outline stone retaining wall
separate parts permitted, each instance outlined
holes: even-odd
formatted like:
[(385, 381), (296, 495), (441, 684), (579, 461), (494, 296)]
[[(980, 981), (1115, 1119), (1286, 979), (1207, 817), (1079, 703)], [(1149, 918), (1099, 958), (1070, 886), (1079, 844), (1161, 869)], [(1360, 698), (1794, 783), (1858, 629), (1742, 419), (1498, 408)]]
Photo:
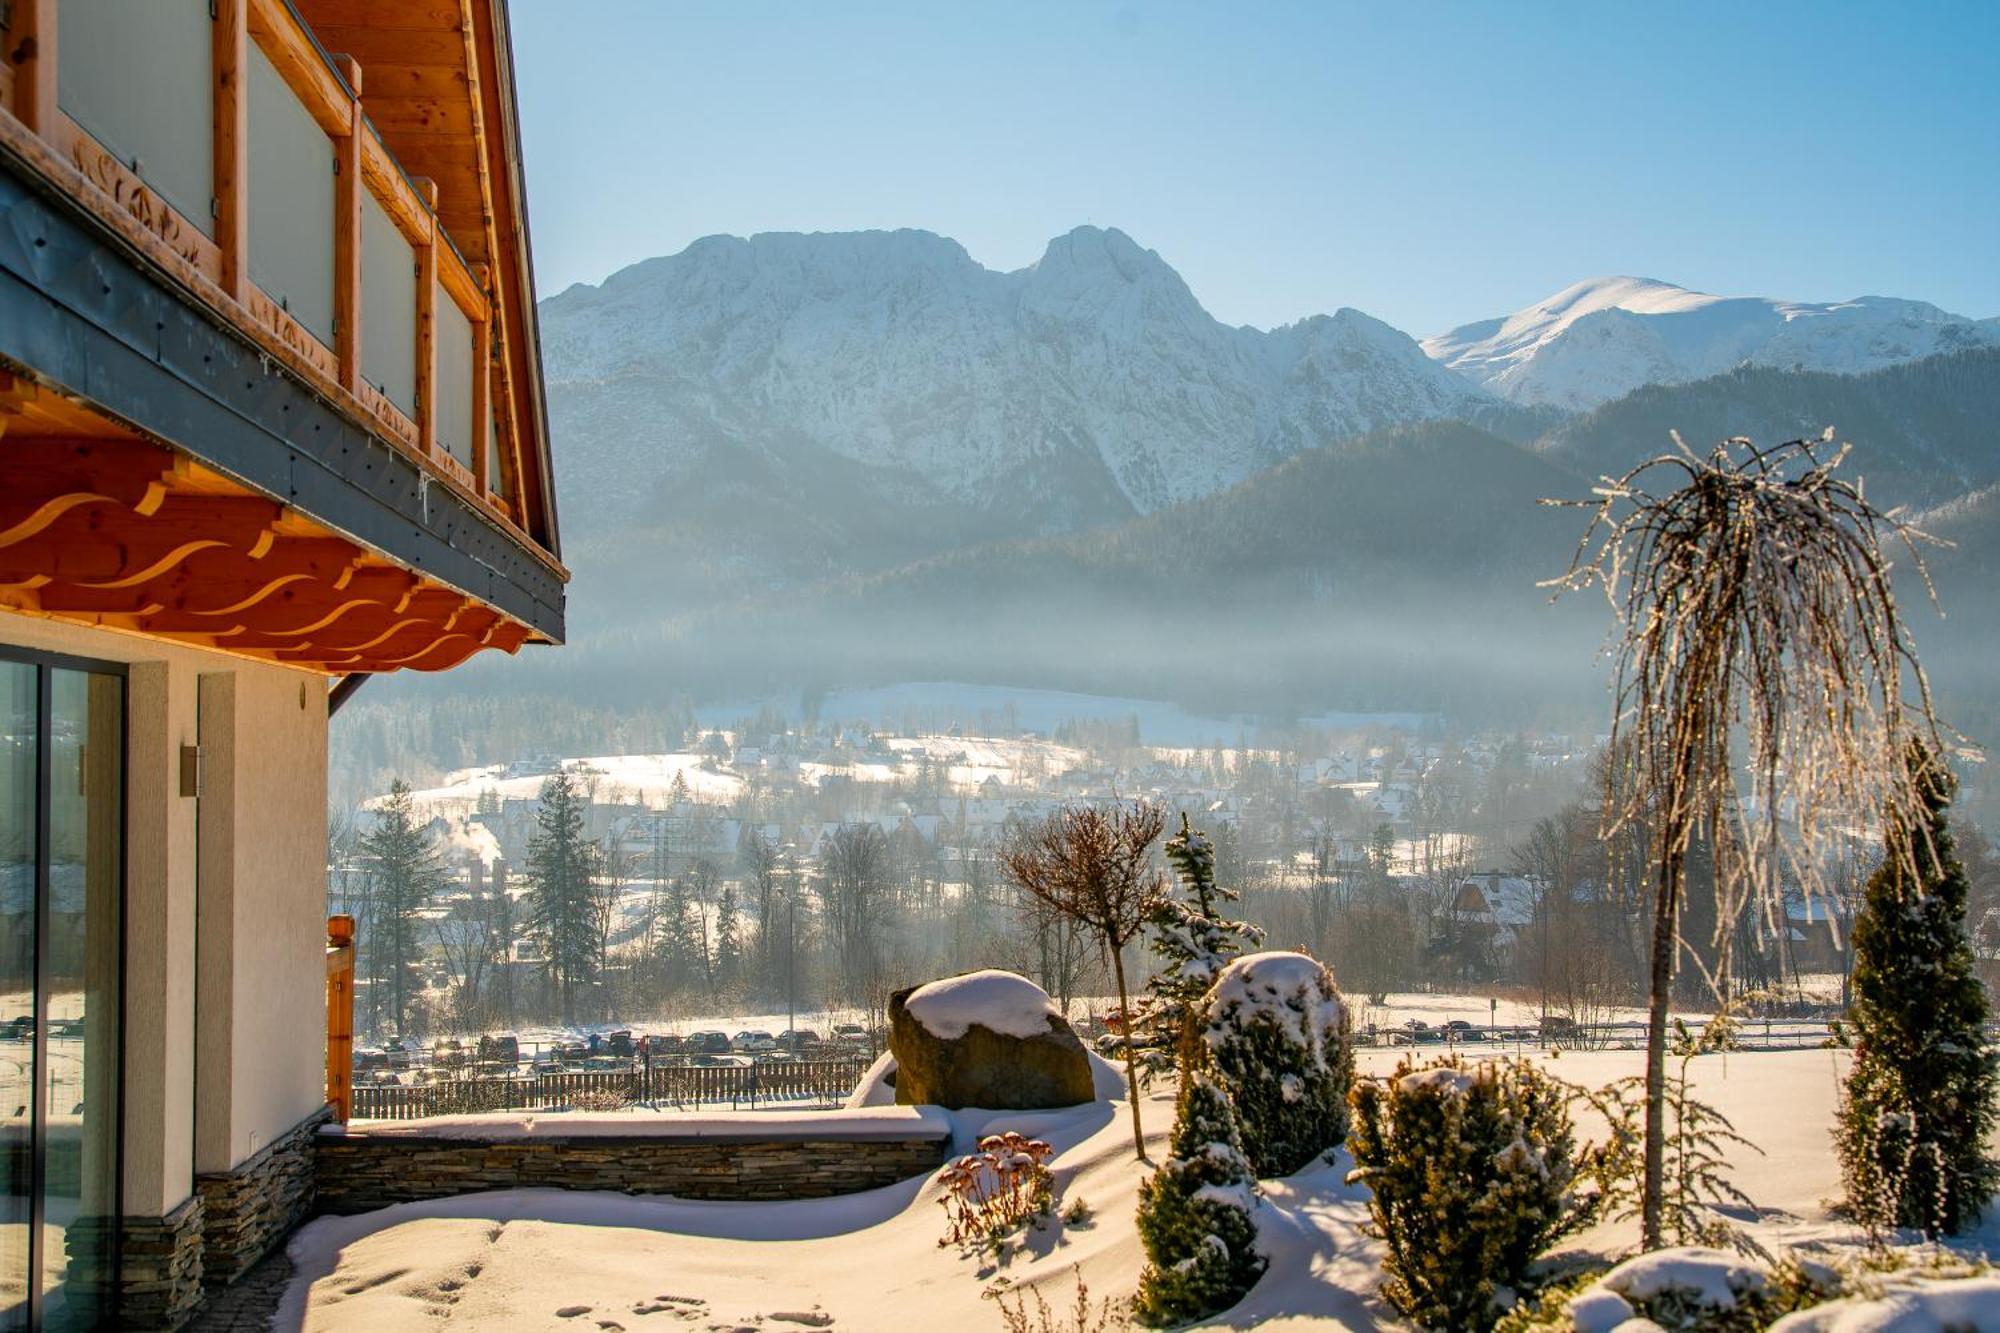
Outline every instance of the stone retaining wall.
[(948, 1143), (939, 1137), (851, 1140), (814, 1139), (749, 1141), (691, 1137), (581, 1136), (489, 1141), (442, 1138), (326, 1134), (317, 1140), (317, 1211), (352, 1214), (394, 1204), (488, 1190), (538, 1188), (618, 1191), (709, 1200), (787, 1200), (853, 1193), (890, 1184), (935, 1170), (945, 1160)]
[(332, 1118), (332, 1107), (325, 1107), (230, 1170), (197, 1175), (196, 1188), (203, 1204), (203, 1282), (212, 1288), (227, 1285), (246, 1273), (311, 1212), (315, 1179), (314, 1154), (317, 1129)]
[[(174, 1329), (182, 1326), (201, 1301), (203, 1272), (203, 1203), (195, 1194), (166, 1216), (83, 1217), (72, 1224), (72, 1235), (81, 1239), (66, 1278), (79, 1289), (99, 1298), (116, 1286), (121, 1329)], [(114, 1227), (122, 1233), (123, 1271), (115, 1273), (99, 1266), (95, 1259), (110, 1252), (100, 1239)]]

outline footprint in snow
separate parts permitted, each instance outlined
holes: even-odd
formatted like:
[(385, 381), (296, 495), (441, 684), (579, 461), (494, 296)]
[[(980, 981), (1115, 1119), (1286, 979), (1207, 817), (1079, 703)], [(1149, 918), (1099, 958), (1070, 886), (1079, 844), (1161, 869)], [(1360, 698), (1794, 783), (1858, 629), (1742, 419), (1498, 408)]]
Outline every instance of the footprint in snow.
[(555, 1318), (574, 1318), (588, 1313), (594, 1308), (588, 1305), (579, 1304), (562, 1307), (554, 1311)]
[(835, 1322), (833, 1316), (817, 1309), (807, 1312), (774, 1312), (767, 1317), (772, 1320), (791, 1323), (813, 1328), (827, 1328)]

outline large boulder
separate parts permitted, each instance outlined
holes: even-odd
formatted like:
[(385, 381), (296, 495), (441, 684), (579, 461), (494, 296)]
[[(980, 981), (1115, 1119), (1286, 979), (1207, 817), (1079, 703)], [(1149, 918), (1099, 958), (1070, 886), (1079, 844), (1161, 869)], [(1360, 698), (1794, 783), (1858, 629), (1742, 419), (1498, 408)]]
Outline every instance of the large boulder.
[(947, 1108), (1038, 1109), (1078, 1105), (1095, 1100), (1093, 1074), (1085, 1048), (1044, 990), (1022, 976), (989, 969), (895, 992), (890, 999), (890, 1049), (896, 1063), (895, 1093), (898, 1104), (931, 1104)]

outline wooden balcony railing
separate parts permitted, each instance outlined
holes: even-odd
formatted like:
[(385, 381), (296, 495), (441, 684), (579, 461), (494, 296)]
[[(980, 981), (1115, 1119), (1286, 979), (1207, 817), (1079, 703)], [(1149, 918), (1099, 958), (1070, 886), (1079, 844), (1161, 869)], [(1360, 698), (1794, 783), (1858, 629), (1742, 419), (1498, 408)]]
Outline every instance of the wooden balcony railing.
[[(513, 418), (513, 376), (486, 266), (467, 264), (438, 219), (436, 186), (407, 176), (366, 116), (361, 96), (365, 71), (348, 57), (327, 54), (285, 0), (148, 0), (147, 23), (168, 26), (184, 72), (206, 75), (198, 88), (171, 72), (119, 86), (88, 61), (118, 62), (121, 73), (136, 67), (132, 39), (62, 47), (63, 13), (107, 33), (106, 0), (11, 0), (0, 80), (0, 142), (118, 231), (161, 269), (304, 379), (448, 484), (480, 502), (498, 525), (553, 563), (525, 531), (518, 508), (524, 425)], [(254, 67), (260, 57), (276, 70), (284, 91), (323, 136), (331, 178), (331, 218), (257, 237), (252, 215), (281, 216), (304, 196), (281, 180), (301, 159), (287, 152), (265, 182), (253, 167), (252, 139), (277, 127), (252, 125), (252, 104), (270, 105), (269, 75)], [(364, 206), (373, 203), (410, 251), (414, 313), (389, 321), (364, 298), (364, 269), (397, 263), (365, 235)], [(300, 294), (259, 284), (260, 250), (276, 253), (297, 273), (323, 262), (331, 271), (330, 319), (304, 318)], [(65, 69), (100, 77), (77, 82), (112, 88), (105, 116), (71, 116), (58, 72)], [(164, 188), (131, 140), (161, 141), (167, 158), (188, 163), (178, 190)], [(209, 29), (205, 61), (186, 58), (197, 22)], [(210, 215), (203, 219), (194, 203), (206, 162)], [(302, 122), (287, 108), (292, 143)], [(406, 348), (413, 362), (404, 373), (397, 350)], [(315, 257), (322, 232), (330, 253)]]

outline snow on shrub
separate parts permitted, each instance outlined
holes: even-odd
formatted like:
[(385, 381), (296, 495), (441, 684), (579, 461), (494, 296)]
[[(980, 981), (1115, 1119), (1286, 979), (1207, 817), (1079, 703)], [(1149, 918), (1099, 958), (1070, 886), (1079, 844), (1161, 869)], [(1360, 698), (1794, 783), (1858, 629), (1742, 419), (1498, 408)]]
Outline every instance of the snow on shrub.
[(1430, 1329), (1488, 1329), (1529, 1283), (1536, 1259), (1557, 1240), (1593, 1217), (1597, 1194), (1578, 1192), (1590, 1154), (1577, 1151), (1567, 1109), (1574, 1091), (1526, 1061), (1506, 1060), (1473, 1065), (1451, 1057), (1420, 1067), (1405, 1059), (1390, 1077), (1360, 1081), (1352, 1093), (1354, 1119), (1349, 1144), (1358, 1168), (1348, 1178), (1371, 1189), (1369, 1231), (1387, 1244), (1385, 1297), (1401, 1312)]
[(1910, 1333), (1914, 1331), (1948, 1330), (1952, 1333), (2000, 1333), (2000, 1276), (1988, 1276), (1950, 1281), (1919, 1280), (1907, 1288), (1877, 1297), (1835, 1301), (1783, 1317), (1770, 1326), (1770, 1333)]
[(1157, 1327), (1191, 1322), (1231, 1307), (1254, 1285), (1268, 1261), (1255, 1250), (1255, 1186), (1230, 1105), (1197, 1046), (1189, 1040), (1173, 1135), (1170, 1155), (1156, 1174), (1141, 1184), (1137, 1229), (1148, 1258), (1133, 1309), (1142, 1323)]
[(1266, 952), (1237, 957), (1223, 968), (1204, 1000), (1203, 1036), (1220, 1084), (1235, 1113), (1244, 1150), (1258, 1179), (1289, 1175), (1336, 1148), (1347, 1138), (1347, 1097), (1354, 1077), (1348, 1013), (1328, 968), (1305, 954), (1289, 952)]
[(1788, 1313), (1826, 1299), (1840, 1290), (1843, 1274), (1826, 1265), (1788, 1258), (1770, 1266), (1742, 1254), (1708, 1247), (1690, 1246), (1653, 1251), (1624, 1261), (1602, 1275), (1545, 1291), (1537, 1301), (1522, 1305), (1500, 1322), (1495, 1333), (1639, 1333), (1643, 1330), (1662, 1330), (1666, 1333), (1757, 1333)]
[(959, 1157), (944, 1168), (937, 1178), (945, 1191), (938, 1200), (948, 1219), (947, 1232), (938, 1245), (997, 1246), (1003, 1238), (1034, 1216), (1047, 1214), (1052, 1202), (1052, 1177), (1045, 1164), (1053, 1150), (1050, 1144), (1010, 1131), (980, 1138), (977, 1152)]

